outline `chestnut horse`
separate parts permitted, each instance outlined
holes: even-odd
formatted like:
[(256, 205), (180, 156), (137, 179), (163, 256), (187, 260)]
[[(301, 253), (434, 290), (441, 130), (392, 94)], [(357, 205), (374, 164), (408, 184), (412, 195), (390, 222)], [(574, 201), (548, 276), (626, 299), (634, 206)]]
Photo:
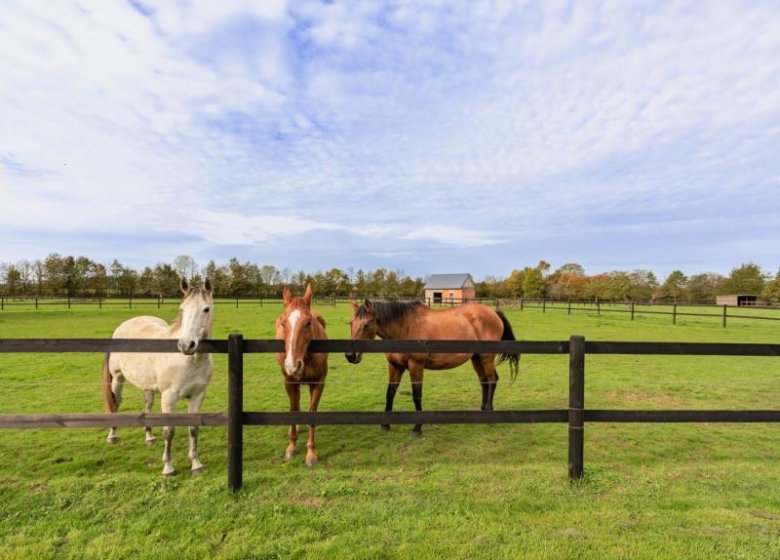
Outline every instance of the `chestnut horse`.
[[(180, 288), (184, 295), (180, 305), (178, 317), (170, 324), (160, 318), (149, 316), (134, 317), (121, 323), (115, 330), (112, 337), (116, 339), (126, 338), (177, 339), (180, 353), (106, 353), (103, 367), (103, 391), (106, 411), (116, 413), (121, 405), (123, 384), (128, 381), (145, 392), (145, 413), (151, 413), (155, 393), (161, 394), (161, 406), (163, 414), (174, 412), (176, 403), (180, 398), (188, 398), (188, 413), (198, 412), (205, 396), (205, 392), (214, 371), (211, 353), (196, 353), (199, 341), (211, 338), (213, 315), (212, 285), (206, 278), (203, 288), (192, 287), (182, 278)], [(171, 445), (175, 430), (173, 426), (164, 426), (163, 474), (167, 476), (174, 473), (171, 456)], [(189, 455), (193, 475), (201, 473), (203, 468), (198, 455), (198, 427), (189, 427), (190, 440)], [(147, 445), (155, 443), (151, 428), (147, 427), (145, 431)], [(107, 437), (109, 444), (117, 440), (116, 428), (112, 427)]]
[[(355, 313), (351, 323), (351, 339), (373, 339), (377, 336), (383, 339), (478, 340), (515, 340), (511, 325), (503, 314), (479, 303), (471, 303), (458, 307), (440, 310), (434, 310), (420, 302), (372, 302), (366, 299), (363, 305), (352, 302)], [(470, 359), (480, 381), (482, 390), (481, 410), (493, 410), (493, 399), (498, 379), (495, 364), (496, 354), (444, 353), (422, 353), (416, 354), (386, 353), (389, 369), (389, 380), (386, 396), (386, 411), (392, 411), (395, 396), (404, 371), (409, 370), (414, 405), (417, 412), (422, 410), (423, 369), (443, 370), (458, 367)], [(516, 379), (520, 354), (501, 354), (498, 362), (509, 361), (512, 382)], [(356, 364), (361, 361), (362, 353), (346, 353), (348, 362)], [(421, 435), (421, 425), (415, 425), (412, 431), (415, 435)]]
[[(286, 285), (283, 292), (284, 312), (276, 320), (276, 339), (285, 341), (285, 353), (276, 353), (276, 359), (284, 376), (285, 388), (289, 398), (291, 411), (300, 411), (300, 385), (308, 385), (310, 393), (309, 412), (316, 412), (323, 391), (328, 369), (328, 353), (310, 353), (307, 348), (312, 339), (327, 339), (324, 319), (319, 315), (311, 311), (312, 289), (309, 283), (303, 297), (292, 297), (289, 289)], [(318, 462), (315, 446), (315, 425), (309, 425), (305, 465), (312, 466)], [(298, 430), (296, 424), (289, 427), (289, 441), (285, 454), (285, 459), (292, 459), (296, 453)]]

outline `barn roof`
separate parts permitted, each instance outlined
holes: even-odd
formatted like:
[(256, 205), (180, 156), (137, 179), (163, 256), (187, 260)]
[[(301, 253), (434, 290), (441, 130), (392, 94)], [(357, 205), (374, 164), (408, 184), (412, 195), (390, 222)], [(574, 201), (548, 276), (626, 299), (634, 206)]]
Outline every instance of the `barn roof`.
[(430, 276), (425, 286), (425, 289), (459, 289), (465, 287), (474, 287), (474, 281), (469, 273), (459, 273), (457, 274), (434, 274)]

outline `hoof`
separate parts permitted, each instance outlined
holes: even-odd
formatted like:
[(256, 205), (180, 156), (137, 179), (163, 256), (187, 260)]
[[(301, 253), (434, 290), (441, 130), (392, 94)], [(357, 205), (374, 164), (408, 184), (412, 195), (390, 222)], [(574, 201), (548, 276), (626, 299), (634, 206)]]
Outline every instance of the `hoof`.
[(107, 436), (107, 442), (110, 444), (114, 444), (117, 442), (118, 438), (117, 436), (112, 436), (114, 437), (109, 436), (108, 438)]
[(422, 434), (421, 430), (414, 430), (414, 429), (410, 432), (412, 436), (417, 437), (421, 437), (422, 435)]
[(167, 478), (172, 476), (175, 474), (175, 470), (168, 471), (170, 472), (163, 471), (163, 476)]
[(308, 467), (312, 467), (318, 464), (319, 460), (315, 457), (316, 458), (307, 458), (305, 462), (306, 466)]
[(203, 471), (203, 467), (201, 466), (202, 467), (193, 468), (191, 471), (193, 477), (196, 477), (202, 475)]
[(295, 450), (289, 450), (285, 452), (284, 459), (286, 460), (290, 460), (294, 458), (296, 454)]
[(391, 426), (387, 424), (381, 424), (380, 427), (381, 430), (385, 431), (389, 431), (391, 428)]
[(156, 443), (156, 439), (154, 438), (150, 438), (152, 439), (146, 439), (145, 442), (147, 446), (154, 446)]

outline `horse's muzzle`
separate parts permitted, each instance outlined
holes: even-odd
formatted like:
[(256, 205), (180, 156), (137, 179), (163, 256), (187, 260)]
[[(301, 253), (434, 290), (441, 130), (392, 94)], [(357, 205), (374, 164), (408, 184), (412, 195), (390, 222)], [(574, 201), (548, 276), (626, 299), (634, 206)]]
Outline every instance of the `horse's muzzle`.
[(197, 348), (197, 341), (193, 340), (187, 341), (183, 340), (179, 340), (177, 344), (178, 349), (185, 355), (190, 355), (194, 354)]
[(345, 357), (349, 363), (356, 364), (360, 363), (362, 359), (362, 353), (357, 353), (353, 352), (351, 353), (345, 353)]

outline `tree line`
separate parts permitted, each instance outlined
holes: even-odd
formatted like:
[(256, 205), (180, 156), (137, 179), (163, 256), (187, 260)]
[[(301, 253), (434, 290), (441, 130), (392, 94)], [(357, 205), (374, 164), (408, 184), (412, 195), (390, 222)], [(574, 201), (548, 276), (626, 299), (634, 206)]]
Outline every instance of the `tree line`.
[[(423, 296), (424, 278), (406, 276), (403, 271), (381, 268), (371, 271), (333, 268), (329, 270), (310, 272), (240, 261), (236, 257), (221, 265), (211, 261), (201, 267), (191, 256), (181, 255), (171, 263), (161, 263), (138, 270), (124, 265), (116, 259), (107, 265), (82, 256), (64, 256), (54, 253), (42, 259), (0, 264), (0, 293), (4, 296), (69, 297), (176, 297), (181, 277), (197, 283), (202, 275), (210, 278), (217, 296), (279, 298), (285, 284), (300, 290), (311, 282), (316, 295), (343, 297), (415, 298)], [(746, 263), (732, 269), (729, 275), (706, 272), (689, 275), (675, 269), (661, 282), (651, 270), (613, 271), (588, 275), (578, 263), (567, 263), (554, 270), (545, 260), (536, 265), (513, 270), (506, 278), (488, 276), (476, 284), (476, 297), (604, 301), (652, 301), (660, 303), (714, 303), (718, 294), (752, 294), (773, 305), (780, 303), (780, 271), (773, 277), (753, 263)]]
[(477, 293), (487, 297), (504, 297), (537, 299), (546, 298), (567, 301), (649, 302), (664, 303), (714, 304), (717, 295), (742, 294), (759, 296), (764, 302), (775, 305), (780, 303), (780, 270), (773, 278), (754, 263), (745, 263), (732, 269), (729, 275), (707, 272), (687, 275), (680, 270), (674, 270), (661, 282), (651, 270), (615, 271), (587, 275), (583, 267), (576, 263), (567, 263), (553, 271), (547, 261), (540, 261), (536, 266), (513, 270), (507, 279), (488, 277), (477, 285)]

